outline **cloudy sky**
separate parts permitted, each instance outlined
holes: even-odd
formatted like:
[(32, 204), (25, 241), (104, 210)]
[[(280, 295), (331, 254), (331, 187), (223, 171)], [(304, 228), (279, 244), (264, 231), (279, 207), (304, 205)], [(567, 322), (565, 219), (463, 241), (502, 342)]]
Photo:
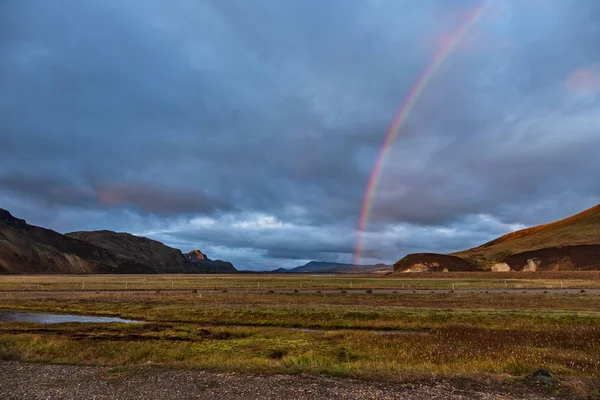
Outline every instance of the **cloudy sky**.
[[(417, 79), (481, 0), (29, 0), (0, 0), (0, 206), (31, 223), (62, 231), (108, 229), (146, 235), (188, 252), (197, 247), (212, 257), (231, 261), (239, 268), (255, 269), (297, 266), (313, 259), (351, 263), (357, 237), (360, 213), (368, 178), (388, 128)], [(385, 160), (364, 239), (364, 262), (393, 263), (407, 253), (421, 251), (447, 252), (471, 247), (518, 228), (563, 217), (600, 203), (600, 2), (594, 0), (491, 0), (489, 6), (423, 90)]]

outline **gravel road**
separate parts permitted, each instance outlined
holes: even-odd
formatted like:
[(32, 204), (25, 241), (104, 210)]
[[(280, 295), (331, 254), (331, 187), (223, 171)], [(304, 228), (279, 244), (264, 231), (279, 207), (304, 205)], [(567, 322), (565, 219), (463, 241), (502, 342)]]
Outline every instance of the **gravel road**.
[(93, 294), (97, 293), (108, 294), (150, 294), (163, 293), (184, 294), (188, 293), (209, 294), (231, 293), (232, 294), (263, 294), (267, 295), (274, 294), (364, 294), (368, 293), (373, 294), (446, 294), (450, 293), (461, 294), (544, 294), (548, 293), (557, 294), (591, 294), (596, 295), (600, 294), (600, 289), (576, 289), (572, 288), (566, 289), (477, 289), (401, 289), (376, 289), (302, 289), (298, 290), (288, 289), (265, 290), (247, 289), (234, 289), (226, 290), (200, 289), (196, 290), (164, 289), (159, 290), (153, 289), (109, 290), (83, 290), (79, 289), (69, 290), (0, 290), (0, 294), (69, 294), (84, 293)]
[(149, 367), (133, 372), (117, 372), (104, 367), (90, 367), (20, 363), (11, 361), (0, 361), (0, 398), (5, 400), (22, 399), (63, 399), (67, 400), (92, 399), (101, 400), (114, 399), (141, 400), (194, 399), (227, 400), (244, 399), (388, 399), (425, 400), (458, 399), (503, 400), (514, 399), (531, 400), (556, 398), (519, 384), (496, 381), (476, 381), (464, 379), (446, 380), (427, 380), (399, 383), (366, 382), (352, 379), (302, 375), (262, 375), (235, 373), (222, 373), (193, 370), (177, 370)]

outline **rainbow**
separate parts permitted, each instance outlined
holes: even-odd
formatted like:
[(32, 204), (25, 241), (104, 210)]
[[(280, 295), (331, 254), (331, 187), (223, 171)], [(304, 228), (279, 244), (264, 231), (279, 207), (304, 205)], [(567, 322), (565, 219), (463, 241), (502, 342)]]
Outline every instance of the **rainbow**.
[(479, 19), (489, 4), (486, 0), (481, 5), (472, 11), (461, 25), (457, 29), (448, 41), (434, 57), (412, 88), (399, 110), (392, 124), (387, 133), (384, 141), (379, 151), (372, 171), (370, 175), (363, 202), (361, 212), (358, 236), (354, 256), (354, 265), (359, 265), (362, 257), (363, 235), (366, 229), (370, 215), (373, 198), (376, 192), (382, 168), (390, 147), (399, 133), (419, 96), (435, 74), (439, 69), (447, 58), (463, 39), (468, 31)]

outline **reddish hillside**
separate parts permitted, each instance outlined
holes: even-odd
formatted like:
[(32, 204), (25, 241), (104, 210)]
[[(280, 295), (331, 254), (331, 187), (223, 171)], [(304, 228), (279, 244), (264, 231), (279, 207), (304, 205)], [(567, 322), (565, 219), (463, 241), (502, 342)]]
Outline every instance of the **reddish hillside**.
[[(483, 270), (497, 269), (501, 270), (509, 268), (513, 270), (550, 270), (554, 271), (585, 270), (595, 270), (600, 269), (600, 204), (580, 213), (562, 220), (513, 232), (505, 235), (475, 248), (454, 253), (450, 255), (428, 254), (428, 265), (438, 264), (437, 268), (446, 268), (450, 271), (456, 270), (456, 258), (459, 258), (470, 265), (472, 269)], [(403, 271), (418, 269), (419, 255), (409, 255), (395, 264), (395, 271)]]
[(517, 253), (551, 247), (582, 245), (600, 245), (600, 205), (599, 205), (575, 215), (558, 221), (513, 232), (475, 248), (453, 254), (463, 257), (468, 257), (474, 255), (487, 255), (509, 251), (513, 253)]

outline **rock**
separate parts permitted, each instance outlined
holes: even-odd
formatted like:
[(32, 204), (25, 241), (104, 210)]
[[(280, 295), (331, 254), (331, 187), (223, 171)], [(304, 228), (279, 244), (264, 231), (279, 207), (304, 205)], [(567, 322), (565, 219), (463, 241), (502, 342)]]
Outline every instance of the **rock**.
[(417, 263), (412, 265), (401, 272), (426, 272), (430, 271), (431, 266), (423, 263)]
[(199, 250), (193, 250), (189, 253), (185, 254), (185, 257), (189, 260), (193, 262), (193, 261), (204, 260), (209, 260), (207, 256)]
[(0, 209), (0, 227), (1, 225), (13, 227), (20, 228), (26, 227), (27, 225), (25, 220), (16, 218), (8, 211), (1, 208)]
[(538, 258), (532, 258), (527, 260), (527, 265), (523, 268), (523, 272), (536, 272), (541, 263), (541, 260)]
[(394, 264), (394, 270), (398, 272), (437, 272), (448, 271), (452, 272), (461, 271), (478, 271), (477, 267), (471, 263), (459, 257), (448, 255), (429, 253), (414, 253), (406, 256)]
[(555, 387), (558, 383), (558, 382), (547, 369), (537, 369), (525, 377), (526, 380), (530, 382), (538, 385), (542, 385), (550, 387)]
[(507, 263), (497, 263), (491, 267), (491, 271), (494, 272), (508, 272), (513, 271)]

